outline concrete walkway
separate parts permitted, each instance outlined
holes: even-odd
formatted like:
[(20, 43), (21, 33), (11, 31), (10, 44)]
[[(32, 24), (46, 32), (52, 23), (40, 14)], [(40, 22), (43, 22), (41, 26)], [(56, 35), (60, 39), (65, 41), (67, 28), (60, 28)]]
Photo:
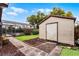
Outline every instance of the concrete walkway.
[(57, 46), (49, 53), (46, 52), (35, 47), (33, 47), (21, 41), (20, 41), (13, 37), (10, 37), (8, 38), (11, 43), (16, 47), (17, 47), (20, 52), (21, 52), (26, 56), (58, 56), (61, 50), (61, 48)]
[(49, 54), (39, 49), (26, 44), (23, 42), (16, 39), (12, 37), (10, 37), (8, 38), (10, 42), (20, 50), (20, 52), (21, 52), (26, 56), (45, 56)]

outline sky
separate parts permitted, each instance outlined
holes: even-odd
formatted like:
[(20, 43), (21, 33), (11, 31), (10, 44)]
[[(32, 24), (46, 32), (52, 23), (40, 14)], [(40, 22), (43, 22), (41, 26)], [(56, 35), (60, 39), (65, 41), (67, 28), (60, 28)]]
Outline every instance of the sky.
[(40, 11), (46, 14), (49, 14), (51, 10), (55, 7), (57, 7), (65, 10), (65, 12), (70, 11), (73, 13), (74, 17), (78, 18), (75, 20), (78, 21), (79, 21), (79, 4), (77, 3), (9, 3), (9, 4), (8, 8), (5, 8), (3, 9), (2, 20), (6, 20), (20, 22), (25, 23), (25, 22), (29, 23), (27, 21), (27, 17), (31, 15), (35, 14), (39, 11)]

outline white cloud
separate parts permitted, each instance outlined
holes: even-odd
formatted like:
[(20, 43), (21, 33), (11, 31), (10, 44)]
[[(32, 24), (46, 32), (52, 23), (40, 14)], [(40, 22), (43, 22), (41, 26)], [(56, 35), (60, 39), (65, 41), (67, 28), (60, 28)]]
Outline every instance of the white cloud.
[(34, 11), (36, 10), (32, 10), (32, 13), (36, 12)]
[(36, 11), (44, 12), (46, 10), (44, 9), (39, 9)]
[(16, 12), (7, 12), (7, 14), (15, 16), (18, 15)]
[(44, 14), (49, 14), (52, 10), (53, 9), (45, 8), (39, 8), (41, 9), (36, 9), (32, 10), (33, 14), (35, 12), (41, 11), (40, 12), (46, 13)]
[(52, 9), (45, 9), (45, 10), (47, 13), (52, 11)]
[(12, 7), (10, 8), (14, 11), (13, 12), (19, 13), (28, 12), (28, 11), (22, 8)]
[[(20, 14), (18, 13), (27, 13), (29, 11), (22, 8), (12, 7), (10, 7), (9, 11), (6, 12), (6, 14), (16, 16)], [(5, 9), (4, 10), (5, 12)]]

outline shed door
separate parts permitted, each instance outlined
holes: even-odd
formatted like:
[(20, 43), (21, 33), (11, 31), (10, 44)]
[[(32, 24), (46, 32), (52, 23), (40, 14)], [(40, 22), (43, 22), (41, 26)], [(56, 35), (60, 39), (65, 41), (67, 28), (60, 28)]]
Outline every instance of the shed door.
[(53, 41), (58, 41), (57, 38), (57, 23), (53, 23), (51, 24), (47, 24), (47, 39)]

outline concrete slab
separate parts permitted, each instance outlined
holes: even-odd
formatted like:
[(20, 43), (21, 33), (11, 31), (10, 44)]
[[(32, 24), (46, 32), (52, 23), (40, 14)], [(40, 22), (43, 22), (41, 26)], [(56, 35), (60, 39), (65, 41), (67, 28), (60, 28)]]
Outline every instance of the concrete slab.
[(60, 46), (56, 46), (48, 55), (49, 56), (59, 56), (62, 49)]
[(56, 44), (57, 43), (49, 42), (45, 42), (47, 43), (43, 43), (35, 47), (38, 48), (48, 53), (49, 53), (55, 48)]
[(57, 46), (56, 47), (56, 43), (50, 42), (43, 43), (35, 47), (29, 45), (21, 41), (20, 41), (13, 37), (9, 37), (9, 41), (16, 47), (17, 47), (20, 52), (21, 52), (26, 56), (56, 56), (60, 55), (61, 49), (61, 47)]
[(48, 53), (44, 52), (44, 51), (37, 48), (36, 48), (24, 43), (25, 42), (20, 41), (15, 38), (11, 37), (9, 37), (9, 41), (16, 47), (17, 47), (20, 52), (21, 52), (26, 56), (35, 56), (42, 55), (40, 56), (44, 55), (48, 55)]

